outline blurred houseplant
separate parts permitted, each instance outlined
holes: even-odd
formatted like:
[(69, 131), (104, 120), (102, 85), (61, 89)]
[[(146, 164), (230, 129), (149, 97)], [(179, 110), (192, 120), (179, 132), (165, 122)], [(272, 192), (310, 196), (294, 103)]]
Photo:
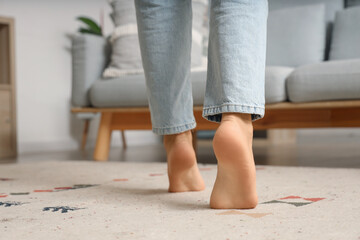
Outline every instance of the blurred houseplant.
[(78, 31), (82, 33), (98, 35), (99, 36), (103, 36), (102, 27), (93, 20), (90, 18), (82, 16), (81, 16), (76, 19), (78, 20), (85, 24), (86, 27), (80, 27)]

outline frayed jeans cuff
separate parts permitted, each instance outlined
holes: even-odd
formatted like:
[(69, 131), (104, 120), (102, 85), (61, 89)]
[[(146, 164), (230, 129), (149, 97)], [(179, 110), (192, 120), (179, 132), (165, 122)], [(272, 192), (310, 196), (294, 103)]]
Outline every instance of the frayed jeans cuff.
[(235, 113), (247, 113), (251, 114), (252, 123), (253, 122), (262, 118), (265, 116), (265, 107), (261, 106), (250, 106), (238, 104), (223, 104), (225, 105), (206, 107), (204, 107), (202, 115), (204, 119), (214, 122), (221, 123), (222, 113), (234, 112)]
[(196, 128), (196, 123), (194, 119), (194, 122), (182, 125), (171, 127), (156, 127), (152, 128), (152, 130), (155, 134), (160, 135), (166, 135), (175, 134), (183, 132)]

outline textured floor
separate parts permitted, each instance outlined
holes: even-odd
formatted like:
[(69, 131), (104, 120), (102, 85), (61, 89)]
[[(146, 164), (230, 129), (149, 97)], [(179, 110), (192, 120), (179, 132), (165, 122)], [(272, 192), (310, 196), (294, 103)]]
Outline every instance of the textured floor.
[[(300, 142), (296, 144), (288, 144), (276, 145), (264, 144), (254, 141), (253, 150), (256, 164), (263, 165), (290, 166), (328, 167), (335, 168), (360, 168), (360, 139), (351, 139), (334, 139), (334, 141), (327, 141), (316, 139), (312, 141)], [(166, 153), (160, 141), (158, 144), (139, 146), (135, 145), (131, 145), (125, 150), (118, 146), (113, 146), (110, 150), (109, 161), (120, 162), (166, 162)], [(70, 161), (75, 160), (88, 160), (93, 161), (93, 148), (88, 148), (83, 152), (79, 150), (55, 151), (50, 151), (45, 149), (41, 152), (31, 152), (24, 154), (20, 154), (16, 159), (0, 159), (0, 163), (3, 161), (31, 162), (53, 160)], [(198, 162), (203, 163), (216, 163), (216, 159), (213, 152), (211, 140), (198, 140), (197, 155)]]
[(166, 163), (114, 162), (105, 163), (84, 161), (35, 161), (26, 163), (10, 164), (2, 164), (0, 170), (0, 239), (318, 239), (339, 239), (356, 240), (360, 239), (360, 201), (360, 169), (269, 166), (257, 165), (257, 186), (259, 197), (259, 205), (253, 210), (215, 210), (209, 208), (209, 199), (216, 174), (216, 164), (200, 164), (200, 169), (207, 187), (203, 192), (167, 193), (168, 182), (166, 171)]

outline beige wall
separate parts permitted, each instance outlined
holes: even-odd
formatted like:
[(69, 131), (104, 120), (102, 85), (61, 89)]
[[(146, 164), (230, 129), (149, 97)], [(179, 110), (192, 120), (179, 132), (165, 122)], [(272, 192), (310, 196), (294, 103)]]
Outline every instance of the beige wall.
[[(76, 119), (70, 112), (71, 74), (71, 61), (70, 50), (71, 44), (69, 35), (76, 31), (81, 24), (74, 19), (80, 15), (86, 15), (98, 20), (102, 7), (105, 12), (105, 34), (110, 33), (114, 26), (108, 16), (110, 9), (107, 0), (64, 0), (60, 1), (50, 0), (0, 0), (0, 15), (14, 17), (16, 22), (15, 30), (16, 44), (17, 111), (18, 135), (18, 145), (20, 153), (35, 151), (71, 149), (76, 149), (81, 136), (82, 122)], [(150, 131), (139, 131), (127, 133), (129, 144), (144, 144), (153, 143), (159, 141)], [(94, 144), (98, 119), (91, 123), (90, 137), (90, 146)], [(115, 133), (113, 143), (118, 146), (121, 142), (119, 134)]]

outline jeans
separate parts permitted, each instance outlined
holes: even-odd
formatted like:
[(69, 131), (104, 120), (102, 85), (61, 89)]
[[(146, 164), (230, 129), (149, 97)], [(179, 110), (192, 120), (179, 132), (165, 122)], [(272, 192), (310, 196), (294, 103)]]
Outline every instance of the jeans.
[[(246, 113), (251, 114), (251, 120), (255, 121), (264, 117), (265, 113), (265, 70), (268, 0), (211, 0), (210, 5), (210, 11), (208, 57), (206, 90), (202, 115), (205, 119), (215, 122), (221, 122), (222, 113)], [(153, 133), (160, 135), (175, 134), (196, 128), (196, 123), (193, 113), (192, 87), (190, 74), (192, 30), (192, 15), (191, 0), (135, 0), (136, 13), (139, 39), (142, 61), (145, 75)]]

